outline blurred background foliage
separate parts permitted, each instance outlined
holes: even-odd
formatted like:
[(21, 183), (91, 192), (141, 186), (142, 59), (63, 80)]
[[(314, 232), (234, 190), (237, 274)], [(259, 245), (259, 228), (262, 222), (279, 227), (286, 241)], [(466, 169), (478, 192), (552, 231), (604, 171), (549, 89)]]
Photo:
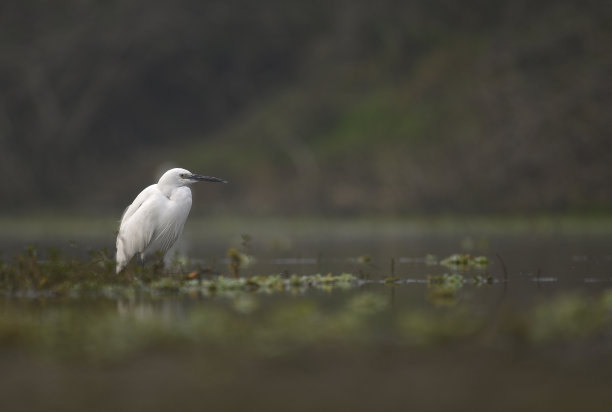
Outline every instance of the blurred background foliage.
[(7, 0), (0, 5), (0, 182), (1, 212), (60, 210), (116, 215), (168, 165), (179, 165), (194, 172), (228, 178), (231, 185), (199, 185), (194, 192), (195, 201), (207, 206), (194, 208), (195, 213), (356, 215), (361, 213), (395, 215), (411, 213), (586, 213), (611, 211), (612, 117), (612, 5), (601, 1), (453, 0), (315, 0), (307, 1), (128, 0), (118, 1), (64, 0), (55, 2)]

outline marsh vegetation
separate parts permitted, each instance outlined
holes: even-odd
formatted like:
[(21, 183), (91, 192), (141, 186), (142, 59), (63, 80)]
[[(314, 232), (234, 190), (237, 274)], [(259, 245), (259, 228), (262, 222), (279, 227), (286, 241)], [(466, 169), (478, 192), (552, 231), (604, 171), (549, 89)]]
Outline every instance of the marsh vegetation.
[[(59, 410), (78, 410), (91, 401), (97, 381), (114, 396), (99, 404), (99, 411), (123, 401), (134, 407), (141, 401), (119, 381), (147, 391), (152, 411), (175, 400), (186, 409), (197, 409), (201, 395), (211, 407), (238, 410), (248, 405), (273, 408), (302, 399), (295, 410), (319, 409), (333, 410), (342, 405), (364, 411), (373, 397), (351, 392), (353, 387), (366, 386), (376, 393), (394, 392), (377, 400), (379, 406), (394, 409), (401, 404), (442, 407), (461, 402), (463, 392), (475, 393), (479, 384), (508, 402), (501, 410), (511, 410), (520, 404), (510, 394), (517, 389), (525, 396), (521, 404), (532, 407), (547, 399), (549, 411), (567, 405), (589, 405), (593, 411), (607, 395), (605, 385), (612, 343), (612, 262), (607, 235), (526, 236), (522, 235), (476, 235), (470, 238), (439, 234), (420, 238), (365, 239), (304, 241), (282, 251), (272, 241), (269, 247), (247, 235), (212, 257), (149, 262), (146, 266), (132, 265), (118, 276), (114, 272), (114, 263), (107, 250), (28, 249), (4, 258), (0, 265), (0, 345), (5, 372), (2, 382), (5, 388), (16, 388), (13, 376), (28, 375), (30, 388), (40, 396), (24, 401), (30, 407), (40, 407), (44, 400), (56, 399)], [(558, 393), (554, 399), (532, 381), (541, 378), (558, 388), (572, 388), (572, 392)], [(432, 402), (430, 397), (443, 385), (448, 397)], [(20, 396), (8, 393), (7, 403), (17, 404)], [(44, 390), (50, 379), (56, 386), (54, 391)], [(347, 251), (360, 250), (362, 255), (347, 255)], [(583, 380), (586, 373), (599, 381)], [(410, 400), (398, 389), (406, 387)], [(236, 390), (246, 397), (231, 397)], [(79, 393), (70, 397), (69, 387)], [(478, 400), (470, 406), (481, 409)], [(492, 387), (491, 379), (502, 387)]]

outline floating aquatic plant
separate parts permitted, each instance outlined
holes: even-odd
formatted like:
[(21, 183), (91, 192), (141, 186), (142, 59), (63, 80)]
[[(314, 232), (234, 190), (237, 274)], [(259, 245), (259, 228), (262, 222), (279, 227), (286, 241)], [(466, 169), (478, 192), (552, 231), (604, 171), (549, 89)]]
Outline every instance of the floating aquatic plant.
[(437, 259), (435, 255), (431, 254), (427, 254), (425, 257), (425, 262), (428, 266), (432, 266), (437, 264)]
[(428, 276), (427, 279), (429, 285), (435, 285), (446, 286), (454, 288), (458, 288), (463, 286), (465, 284), (466, 280), (462, 275), (458, 274), (445, 274), (441, 275), (433, 276)]
[(489, 274), (485, 274), (483, 275), (476, 275), (472, 277), (472, 281), (475, 285), (479, 285), (492, 284), (494, 280), (493, 281), (493, 277)]
[(466, 282), (465, 278), (459, 274), (442, 274), (444, 275), (432, 276), (427, 277), (428, 284), (427, 295), (427, 299), (434, 304), (438, 306), (451, 306), (455, 304), (457, 292)]
[(389, 284), (398, 283), (401, 279), (398, 277), (393, 276), (389, 276), (384, 278), (384, 283)]
[(16, 256), (12, 263), (0, 263), (0, 292), (6, 295), (20, 295), (39, 296), (44, 295), (65, 296), (120, 296), (124, 294), (130, 295), (137, 291), (141, 294), (153, 295), (198, 292), (210, 294), (238, 291), (278, 291), (303, 288), (316, 288), (349, 287), (358, 283), (358, 278), (348, 273), (337, 275), (332, 274), (294, 275), (289, 276), (277, 274), (262, 276), (242, 277), (238, 276), (240, 269), (247, 265), (250, 258), (234, 249), (230, 249), (230, 276), (218, 275), (211, 275), (210, 270), (200, 269), (184, 272), (183, 263), (171, 264), (164, 269), (162, 258), (147, 266), (129, 266), (120, 276), (114, 273), (114, 262), (107, 250), (91, 252), (89, 261), (65, 257), (55, 250), (49, 251), (49, 259), (41, 259), (36, 248), (28, 248), (25, 253)]
[[(125, 275), (116, 276), (112, 259), (106, 251), (92, 252), (89, 261), (60, 256), (56, 250), (44, 258), (33, 248), (9, 261), (0, 262), (0, 347), (11, 347), (57, 357), (83, 357), (96, 360), (115, 359), (153, 349), (176, 351), (177, 347), (194, 349), (201, 353), (226, 353), (232, 356), (274, 356), (313, 347), (354, 347), (359, 345), (412, 346), (443, 345), (468, 339), (471, 344), (510, 346), (514, 344), (536, 347), (598, 338), (607, 343), (612, 322), (612, 288), (595, 296), (579, 293), (562, 293), (541, 298), (518, 308), (507, 305), (497, 312), (485, 310), (470, 300), (470, 286), (493, 283), (493, 279), (485, 274), (475, 277), (454, 273), (428, 277), (426, 284), (414, 283), (410, 285), (392, 276), (386, 280), (369, 281), (350, 274), (280, 275), (234, 277), (231, 273), (212, 275), (204, 271), (170, 267), (159, 273), (153, 268), (130, 267)], [(347, 293), (337, 293), (329, 300), (324, 293), (307, 293), (312, 290), (325, 291), (351, 288)], [(410, 293), (408, 288), (417, 288), (417, 299)], [(384, 288), (384, 283), (394, 283), (394, 288)], [(430, 303), (422, 301), (422, 293)], [(14, 299), (22, 295), (29, 299)]]
[(472, 256), (469, 254), (454, 254), (440, 261), (440, 265), (441, 265), (456, 269), (464, 269), (472, 267), (483, 267), (487, 266), (489, 262), (487, 257), (483, 256)]

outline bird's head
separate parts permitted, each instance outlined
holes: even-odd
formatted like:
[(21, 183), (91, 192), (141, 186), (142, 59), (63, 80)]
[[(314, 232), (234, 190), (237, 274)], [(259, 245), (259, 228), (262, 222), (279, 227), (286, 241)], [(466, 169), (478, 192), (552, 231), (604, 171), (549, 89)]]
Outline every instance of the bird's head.
[(193, 183), (201, 181), (216, 182), (227, 183), (227, 181), (223, 179), (215, 177), (198, 175), (199, 174), (194, 174), (185, 169), (179, 168), (175, 168), (169, 170), (163, 174), (158, 183), (159, 184), (165, 186), (177, 187), (189, 185)]

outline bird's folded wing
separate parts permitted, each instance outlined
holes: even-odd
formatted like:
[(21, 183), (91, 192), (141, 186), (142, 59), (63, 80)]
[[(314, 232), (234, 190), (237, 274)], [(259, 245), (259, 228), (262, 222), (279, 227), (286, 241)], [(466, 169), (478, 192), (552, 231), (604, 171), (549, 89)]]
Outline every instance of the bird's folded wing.
[(157, 211), (155, 206), (160, 200), (161, 193), (152, 185), (142, 191), (133, 202), (126, 210), (122, 218), (117, 241), (117, 250), (128, 260), (137, 253), (144, 251), (149, 244), (155, 232), (155, 223)]
[(135, 213), (142, 205), (146, 200), (154, 196), (156, 190), (155, 183), (142, 190), (132, 203), (125, 210), (122, 216), (121, 221), (121, 226), (131, 217), (135, 214)]

